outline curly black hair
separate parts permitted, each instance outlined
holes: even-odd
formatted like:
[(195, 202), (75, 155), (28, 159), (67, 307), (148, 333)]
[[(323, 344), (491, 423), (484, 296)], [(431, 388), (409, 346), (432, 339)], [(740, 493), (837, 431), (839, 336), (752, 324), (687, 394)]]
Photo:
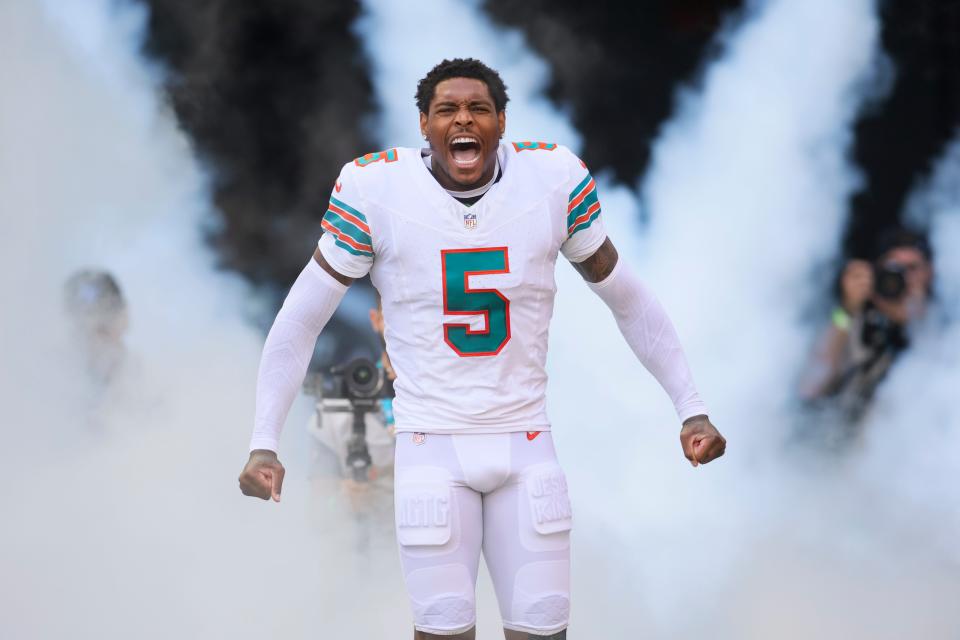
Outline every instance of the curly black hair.
[(436, 87), (439, 82), (452, 78), (471, 78), (483, 81), (487, 86), (497, 112), (502, 112), (505, 108), (508, 101), (507, 88), (497, 71), (493, 70), (482, 62), (472, 58), (457, 58), (450, 60), (445, 59), (428, 72), (426, 76), (418, 82), (415, 97), (418, 108), (423, 113), (428, 113), (430, 102), (434, 96)]

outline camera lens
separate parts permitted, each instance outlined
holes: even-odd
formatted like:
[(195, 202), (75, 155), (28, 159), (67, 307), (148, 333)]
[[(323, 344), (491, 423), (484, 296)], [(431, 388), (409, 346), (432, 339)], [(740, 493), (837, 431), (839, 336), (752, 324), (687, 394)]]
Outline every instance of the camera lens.
[(370, 360), (363, 358), (358, 358), (347, 365), (344, 374), (347, 395), (356, 398), (370, 398), (375, 396), (381, 387), (381, 380), (375, 364)]
[(875, 288), (878, 295), (883, 298), (889, 300), (897, 300), (902, 297), (906, 289), (906, 281), (902, 268), (887, 265), (878, 267), (875, 272)]

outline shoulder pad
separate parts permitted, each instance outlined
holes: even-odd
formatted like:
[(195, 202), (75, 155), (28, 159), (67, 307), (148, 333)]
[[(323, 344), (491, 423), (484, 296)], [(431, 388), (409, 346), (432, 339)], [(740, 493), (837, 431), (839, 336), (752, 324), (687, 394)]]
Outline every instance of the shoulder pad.
[(519, 164), (533, 168), (538, 171), (546, 171), (560, 180), (567, 180), (571, 176), (581, 173), (585, 168), (583, 164), (569, 148), (560, 144), (536, 141), (510, 142), (513, 151), (511, 155)]
[(514, 149), (517, 153), (528, 150), (533, 151), (537, 150), (552, 151), (557, 148), (557, 144), (537, 141), (523, 141), (519, 142), (513, 142), (511, 143)]
[(397, 148), (392, 148), (387, 150), (369, 153), (354, 159), (353, 163), (358, 167), (365, 167), (377, 162), (382, 162), (389, 163), (396, 162), (398, 158)]

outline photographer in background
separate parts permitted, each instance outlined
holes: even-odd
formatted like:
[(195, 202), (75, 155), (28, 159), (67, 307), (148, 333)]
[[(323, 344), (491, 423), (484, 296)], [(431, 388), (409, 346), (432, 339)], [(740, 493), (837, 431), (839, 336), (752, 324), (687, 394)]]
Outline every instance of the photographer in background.
[(856, 423), (864, 414), (875, 391), (896, 358), (909, 344), (910, 327), (926, 315), (931, 296), (933, 275), (929, 245), (921, 235), (902, 229), (893, 229), (881, 235), (875, 262), (849, 260), (839, 278), (839, 304), (832, 312), (830, 325), (819, 339), (801, 386), (801, 397), (815, 405), (834, 408), (847, 423)]
[(123, 365), (126, 357), (125, 336), (129, 326), (129, 317), (125, 298), (115, 278), (105, 270), (85, 269), (76, 272), (65, 282), (63, 292), (63, 303), (70, 326), (72, 338), (84, 366), (95, 384), (105, 386), (114, 378)]
[(332, 368), (328, 374), (309, 378), (305, 386), (317, 399), (316, 410), (309, 420), (307, 429), (316, 443), (312, 479), (314, 486), (327, 498), (342, 496), (346, 498), (351, 512), (361, 524), (383, 521), (383, 530), (392, 533), (393, 514), (392, 507), (394, 445), (392, 402), (394, 373), (385, 347), (383, 314), (378, 301), (377, 307), (369, 311), (371, 326), (379, 336), (382, 348), (380, 360), (375, 363), (366, 359), (358, 359)]

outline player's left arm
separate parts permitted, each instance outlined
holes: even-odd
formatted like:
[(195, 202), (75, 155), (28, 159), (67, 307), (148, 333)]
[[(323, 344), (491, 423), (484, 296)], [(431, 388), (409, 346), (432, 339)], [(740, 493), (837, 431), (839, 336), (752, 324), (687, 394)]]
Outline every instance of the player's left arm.
[(624, 264), (604, 228), (597, 184), (584, 163), (565, 147), (557, 146), (555, 156), (567, 171), (560, 196), (565, 198), (566, 205), (562, 215), (566, 237), (561, 244), (561, 252), (583, 276), (589, 285), (610, 308), (625, 339), (640, 361), (653, 375), (670, 396), (682, 424), (680, 437), (684, 453), (694, 466), (710, 461), (724, 454), (725, 441), (707, 417), (707, 410), (697, 391), (677, 334), (671, 321), (655, 296)]
[(611, 310), (624, 337), (640, 361), (655, 377), (669, 395), (682, 422), (680, 437), (683, 453), (693, 466), (710, 462), (724, 454), (726, 441), (708, 418), (705, 405), (700, 398), (674, 326), (656, 297), (622, 262), (611, 240), (607, 236), (600, 246), (587, 258), (579, 262), (572, 262), (573, 266)]

